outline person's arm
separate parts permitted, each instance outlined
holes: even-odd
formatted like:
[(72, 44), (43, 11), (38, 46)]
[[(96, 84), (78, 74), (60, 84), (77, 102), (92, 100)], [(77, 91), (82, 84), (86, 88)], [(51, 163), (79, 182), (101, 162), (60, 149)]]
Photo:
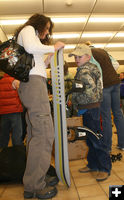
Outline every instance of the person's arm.
[(42, 54), (40, 55), (44, 54), (53, 53), (57, 50), (64, 47), (64, 43), (60, 42), (58, 42), (54, 45), (53, 46), (49, 45), (46, 45), (42, 44), (40, 40), (37, 36), (35, 30), (32, 26), (28, 26), (26, 27), (22, 30), (21, 34), (23, 45), (23, 46), (28, 53), (33, 54)]
[(52, 53), (48, 55), (44, 62), (45, 62), (46, 67), (48, 67), (49, 63), (50, 65), (50, 61), (51, 57), (55, 54), (53, 53)]

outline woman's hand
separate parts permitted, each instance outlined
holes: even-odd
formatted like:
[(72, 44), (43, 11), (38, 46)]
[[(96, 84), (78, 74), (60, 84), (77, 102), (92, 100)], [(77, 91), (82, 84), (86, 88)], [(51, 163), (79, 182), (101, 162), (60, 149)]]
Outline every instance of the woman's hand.
[(57, 41), (59, 42), (56, 42), (54, 46), (55, 50), (55, 51), (60, 49), (63, 48), (64, 48), (65, 44), (63, 42)]
[[(60, 50), (58, 49), (64, 48), (65, 44), (63, 42), (57, 41), (59, 42), (56, 42), (55, 46), (54, 44), (55, 51)], [(49, 54), (45, 60), (46, 61), (44, 61), (46, 66), (47, 66), (51, 63), (50, 62), (51, 57), (55, 54), (53, 53), (49, 53)]]

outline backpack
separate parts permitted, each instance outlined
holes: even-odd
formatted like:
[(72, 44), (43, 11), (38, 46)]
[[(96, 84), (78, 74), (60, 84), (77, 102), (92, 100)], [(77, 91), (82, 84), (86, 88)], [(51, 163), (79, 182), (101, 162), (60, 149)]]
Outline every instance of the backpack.
[[(22, 181), (26, 165), (26, 146), (22, 145), (16, 145), (18, 146), (7, 147), (1, 148), (0, 151), (0, 183), (6, 183), (4, 182), (13, 183), (22, 183)], [(51, 176), (57, 176), (56, 173), (55, 169), (51, 164), (47, 172), (47, 174)]]

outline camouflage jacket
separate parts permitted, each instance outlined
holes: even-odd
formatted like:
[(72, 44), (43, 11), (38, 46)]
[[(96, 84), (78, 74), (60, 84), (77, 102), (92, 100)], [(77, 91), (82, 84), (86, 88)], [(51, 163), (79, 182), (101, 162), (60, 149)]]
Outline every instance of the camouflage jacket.
[(78, 67), (77, 72), (74, 78), (74, 82), (79, 81), (81, 81), (82, 84), (84, 88), (85, 89), (81, 92), (80, 93), (78, 89), (76, 93), (76, 89), (72, 94), (72, 102), (75, 109), (94, 108), (100, 106), (100, 102), (102, 101), (102, 87), (101, 78), (101, 74), (97, 66), (89, 62), (87, 62), (84, 66)]

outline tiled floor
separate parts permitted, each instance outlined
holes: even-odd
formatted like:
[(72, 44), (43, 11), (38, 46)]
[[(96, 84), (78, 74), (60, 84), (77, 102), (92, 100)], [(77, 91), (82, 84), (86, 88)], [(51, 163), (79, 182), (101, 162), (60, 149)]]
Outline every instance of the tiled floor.
[[(62, 183), (59, 183), (57, 187), (58, 189), (58, 193), (55, 198), (51, 199), (54, 200), (108, 200), (109, 190), (109, 185), (123, 185), (124, 183), (124, 151), (121, 151), (116, 149), (117, 139), (117, 135), (113, 133), (113, 139), (112, 154), (116, 154), (121, 152), (123, 157), (121, 161), (117, 161), (112, 164), (112, 169), (110, 177), (105, 181), (101, 182), (97, 182), (95, 179), (95, 174), (93, 173), (80, 174), (77, 170), (86, 164), (86, 160), (85, 159), (81, 160), (70, 161), (70, 166), (71, 182), (71, 186), (69, 189), (65, 187)], [(5, 185), (0, 185), (0, 200), (23, 200), (23, 185), (19, 184), (13, 185), (15, 184), (7, 185), (3, 184)]]

